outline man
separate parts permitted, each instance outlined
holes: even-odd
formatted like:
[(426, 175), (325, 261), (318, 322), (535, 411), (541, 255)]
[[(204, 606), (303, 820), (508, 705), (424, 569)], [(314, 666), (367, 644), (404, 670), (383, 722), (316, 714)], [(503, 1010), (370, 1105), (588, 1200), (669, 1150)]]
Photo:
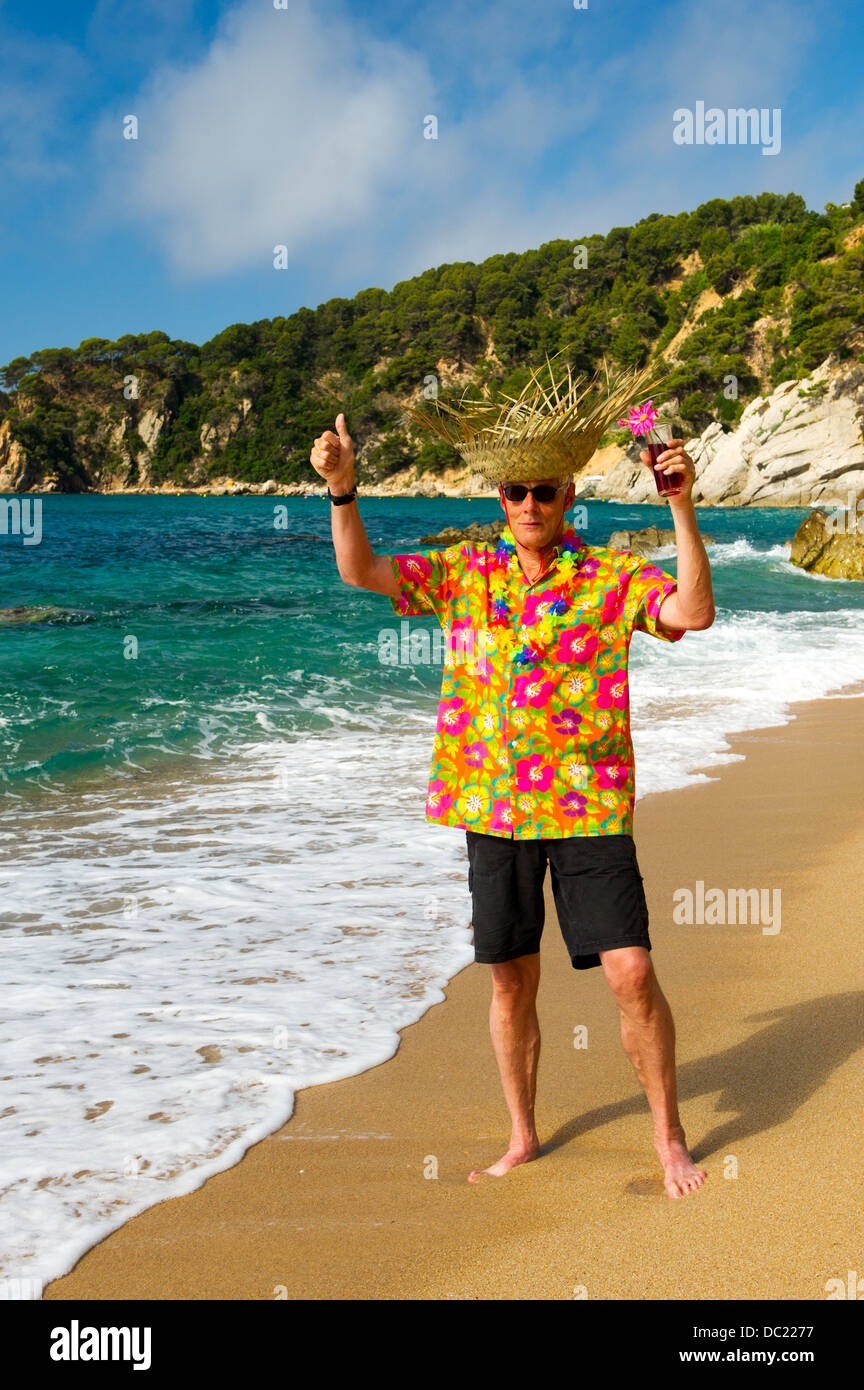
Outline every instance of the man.
[(310, 462), (328, 482), (336, 563), (343, 582), (388, 596), (400, 615), (436, 613), (450, 638), (426, 811), (430, 821), (466, 829), (476, 961), (490, 965), (492, 978), (491, 1035), (512, 1126), (508, 1151), (488, 1168), (470, 1172), (468, 1181), (501, 1175), (539, 1153), (534, 1113), (540, 1038), (536, 1009), (544, 912), (543, 883), (548, 862), (557, 915), (574, 969), (601, 966), (619, 1007), (622, 1041), (647, 1096), (666, 1194), (675, 1199), (699, 1189), (707, 1174), (691, 1160), (677, 1106), (674, 1021), (651, 964), (647, 906), (631, 831), (635, 789), (627, 678), (628, 643), (635, 628), (671, 643), (713, 624), (714, 608), (709, 562), (697, 526), (691, 495), (696, 470), (680, 439), (671, 440), (657, 467), (680, 476), (680, 488), (670, 496), (678, 554), (678, 580), (628, 553), (587, 546), (564, 520), (575, 494), (572, 478), (560, 469), (544, 478), (499, 483), (499, 498), (508, 523), (497, 546), (467, 543), (416, 555), (378, 556), (371, 550), (357, 507), (352, 444), (343, 415), (314, 442)]

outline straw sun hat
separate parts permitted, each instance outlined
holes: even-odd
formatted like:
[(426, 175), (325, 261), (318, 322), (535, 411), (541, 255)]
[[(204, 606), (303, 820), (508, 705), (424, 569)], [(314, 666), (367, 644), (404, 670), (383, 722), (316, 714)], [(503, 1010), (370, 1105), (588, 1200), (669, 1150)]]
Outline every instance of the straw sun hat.
[(409, 406), (406, 412), (418, 426), (436, 433), (454, 447), (468, 465), (491, 483), (530, 482), (548, 478), (563, 479), (584, 470), (608, 427), (645, 395), (656, 391), (669, 374), (669, 365), (662, 363), (610, 375), (605, 359), (601, 370), (592, 378), (573, 378), (570, 367), (557, 383), (547, 354), (550, 387), (543, 387), (535, 370), (518, 397), (502, 395), (499, 402), (490, 398), (488, 388), (483, 399), (462, 397), (457, 407), (436, 399), (433, 409)]

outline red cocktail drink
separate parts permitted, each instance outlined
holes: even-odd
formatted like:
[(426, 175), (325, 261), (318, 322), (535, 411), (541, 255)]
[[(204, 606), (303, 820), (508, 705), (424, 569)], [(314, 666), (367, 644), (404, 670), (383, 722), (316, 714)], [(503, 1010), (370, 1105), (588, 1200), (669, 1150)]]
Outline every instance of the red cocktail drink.
[(658, 495), (675, 495), (681, 488), (681, 475), (675, 472), (666, 473), (662, 471), (663, 465), (658, 469), (657, 462), (658, 456), (668, 449), (670, 439), (681, 437), (677, 432), (677, 427), (673, 421), (659, 421), (646, 433), (639, 436), (643, 446), (649, 452)]

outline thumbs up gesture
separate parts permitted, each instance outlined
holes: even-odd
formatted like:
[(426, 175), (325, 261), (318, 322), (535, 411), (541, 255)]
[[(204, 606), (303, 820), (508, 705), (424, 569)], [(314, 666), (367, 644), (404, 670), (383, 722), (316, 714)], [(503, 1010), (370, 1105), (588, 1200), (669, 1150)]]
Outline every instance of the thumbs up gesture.
[(350, 491), (354, 488), (354, 454), (353, 443), (346, 427), (344, 414), (340, 412), (336, 417), (335, 424), (336, 433), (328, 430), (314, 440), (313, 447), (310, 454), (310, 460), (314, 468), (325, 480), (333, 492), (338, 494)]

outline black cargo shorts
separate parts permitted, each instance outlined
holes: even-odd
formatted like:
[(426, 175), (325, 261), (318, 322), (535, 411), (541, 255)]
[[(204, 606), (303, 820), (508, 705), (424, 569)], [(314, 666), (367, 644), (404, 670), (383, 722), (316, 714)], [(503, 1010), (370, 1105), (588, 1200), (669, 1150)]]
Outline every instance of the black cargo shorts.
[(574, 969), (585, 969), (600, 965), (599, 951), (628, 946), (642, 946), (650, 952), (647, 905), (633, 837), (627, 834), (520, 840), (467, 831), (468, 886), (472, 896), (472, 919), (476, 963), (499, 963), (539, 951), (545, 916), (543, 885), (548, 861), (554, 901), (562, 934)]

